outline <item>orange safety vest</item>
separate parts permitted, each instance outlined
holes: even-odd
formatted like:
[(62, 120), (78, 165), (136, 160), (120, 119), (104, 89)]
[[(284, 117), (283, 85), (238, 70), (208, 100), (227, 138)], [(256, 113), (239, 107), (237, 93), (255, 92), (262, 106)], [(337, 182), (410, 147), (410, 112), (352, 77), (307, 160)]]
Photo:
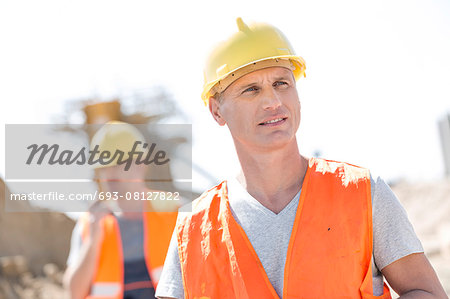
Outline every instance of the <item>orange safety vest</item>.
[[(98, 259), (95, 272), (90, 289), (90, 294), (85, 298), (92, 299), (115, 299), (123, 298), (124, 286), (124, 267), (122, 251), (122, 246), (118, 221), (113, 215), (108, 215), (101, 220), (101, 224), (103, 231), (103, 239), (99, 250)], [(173, 230), (175, 226), (177, 216), (177, 212), (143, 212), (144, 239), (144, 253), (147, 269), (155, 289), (159, 280), (170, 241)], [(82, 238), (85, 239), (89, 235), (88, 214), (86, 213), (81, 220), (83, 223)]]
[[(312, 158), (309, 162), (309, 166), (305, 176), (288, 248), (284, 274), (283, 298), (362, 298), (366, 299), (391, 298), (389, 290), (384, 284), (384, 295), (374, 297), (372, 286), (372, 212), (369, 170), (343, 163)], [(229, 206), (226, 181), (206, 192), (198, 199), (193, 202), (192, 213), (180, 220), (176, 228), (180, 262), (186, 299), (196, 299), (237, 298), (242, 299), (279, 298), (268, 278), (258, 257), (243, 229), (234, 219)]]

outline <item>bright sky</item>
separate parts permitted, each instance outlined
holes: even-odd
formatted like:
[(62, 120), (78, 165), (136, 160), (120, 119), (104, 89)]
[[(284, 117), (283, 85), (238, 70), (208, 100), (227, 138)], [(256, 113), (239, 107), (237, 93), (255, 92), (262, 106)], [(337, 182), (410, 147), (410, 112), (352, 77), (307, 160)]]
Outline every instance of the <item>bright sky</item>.
[[(437, 125), (437, 120), (450, 111), (450, 2), (442, 0), (363, 1), (359, 0), (289, 1), (93, 1), (47, 1), (4, 1), (0, 1), (0, 91), (1, 101), (0, 116), (3, 123), (50, 123), (63, 109), (66, 99), (97, 97), (108, 100), (121, 93), (158, 84), (166, 87), (178, 101), (193, 125), (193, 161), (215, 176), (218, 181), (236, 170), (238, 164), (228, 130), (215, 124), (200, 99), (203, 80), (202, 69), (205, 56), (212, 45), (236, 30), (235, 19), (240, 15), (246, 22), (255, 21), (271, 23), (283, 31), (297, 51), (306, 61), (308, 77), (297, 83), (302, 105), (302, 121), (298, 136), (301, 152), (310, 156), (318, 149), (325, 158), (345, 161), (364, 166), (386, 179), (430, 180), (442, 177), (444, 170)], [(212, 184), (194, 175), (194, 186), (204, 190)], [(0, 149), (0, 172), (4, 178), (4, 144)], [(4, 125), (0, 131), (0, 138), (4, 141)]]

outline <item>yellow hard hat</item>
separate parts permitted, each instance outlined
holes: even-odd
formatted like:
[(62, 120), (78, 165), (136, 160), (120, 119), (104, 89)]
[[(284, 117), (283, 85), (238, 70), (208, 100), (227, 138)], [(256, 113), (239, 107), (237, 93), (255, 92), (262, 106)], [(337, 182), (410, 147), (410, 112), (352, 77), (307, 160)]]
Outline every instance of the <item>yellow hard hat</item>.
[[(124, 152), (122, 161), (128, 160), (129, 153), (132, 149), (136, 141), (142, 142), (136, 147), (136, 151), (146, 152), (142, 145), (145, 143), (145, 138), (137, 128), (130, 124), (119, 121), (109, 121), (97, 131), (91, 140), (90, 149), (93, 150), (97, 144), (99, 153), (106, 151), (111, 152), (111, 159), (117, 150)], [(119, 155), (117, 157), (109, 163), (105, 165), (98, 162), (93, 165), (94, 169), (118, 165)], [(94, 157), (94, 161), (98, 160), (100, 154), (96, 154)]]
[(210, 97), (216, 93), (224, 90), (233, 82), (248, 73), (264, 68), (274, 66), (283, 66), (291, 69), (296, 80), (305, 75), (305, 63), (302, 57), (296, 55), (294, 50), (287, 39), (281, 31), (271, 25), (263, 23), (257, 23), (246, 25), (241, 18), (237, 18), (237, 24), (239, 31), (235, 33), (229, 38), (218, 45), (211, 53), (207, 60), (204, 70), (204, 85), (202, 94), (202, 98), (206, 106)]

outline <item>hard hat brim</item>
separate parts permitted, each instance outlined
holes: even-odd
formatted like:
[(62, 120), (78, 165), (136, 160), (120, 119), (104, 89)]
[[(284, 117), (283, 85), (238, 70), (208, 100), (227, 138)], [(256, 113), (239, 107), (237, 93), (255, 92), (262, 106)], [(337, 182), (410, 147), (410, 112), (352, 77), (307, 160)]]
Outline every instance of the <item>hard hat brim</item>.
[[(211, 98), (217, 93), (223, 92), (225, 89), (235, 81), (245, 75), (258, 70), (266, 68), (279, 66), (288, 68), (292, 70), (295, 79), (298, 80), (303, 75), (304, 77), (306, 68), (304, 59), (302, 57), (294, 55), (282, 55), (278, 56), (269, 57), (262, 59), (256, 60), (234, 69), (223, 75), (216, 80), (210, 82), (204, 86), (204, 90), (201, 97), (205, 105), (208, 105), (210, 96)], [(288, 60), (289, 64), (286, 63)]]

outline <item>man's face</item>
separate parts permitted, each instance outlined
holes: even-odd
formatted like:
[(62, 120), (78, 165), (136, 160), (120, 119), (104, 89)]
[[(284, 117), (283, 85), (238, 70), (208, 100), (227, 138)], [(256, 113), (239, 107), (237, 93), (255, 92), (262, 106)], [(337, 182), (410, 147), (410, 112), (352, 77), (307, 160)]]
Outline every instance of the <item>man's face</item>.
[(112, 166), (101, 168), (97, 170), (98, 177), (105, 191), (122, 193), (124, 194), (127, 192), (133, 192), (137, 190), (136, 186), (140, 186), (145, 180), (145, 174), (146, 168), (145, 164), (137, 165), (133, 162), (128, 170), (125, 170), (125, 164)]
[(227, 124), (235, 142), (236, 146), (243, 146), (251, 150), (268, 150), (281, 147), (295, 140), (295, 134), (300, 124), (300, 104), (294, 78), (291, 70), (281, 67), (270, 67), (250, 73), (233, 82), (223, 93), (223, 98), (220, 103), (212, 98), (210, 102), (210, 111), (217, 122), (221, 125)]

